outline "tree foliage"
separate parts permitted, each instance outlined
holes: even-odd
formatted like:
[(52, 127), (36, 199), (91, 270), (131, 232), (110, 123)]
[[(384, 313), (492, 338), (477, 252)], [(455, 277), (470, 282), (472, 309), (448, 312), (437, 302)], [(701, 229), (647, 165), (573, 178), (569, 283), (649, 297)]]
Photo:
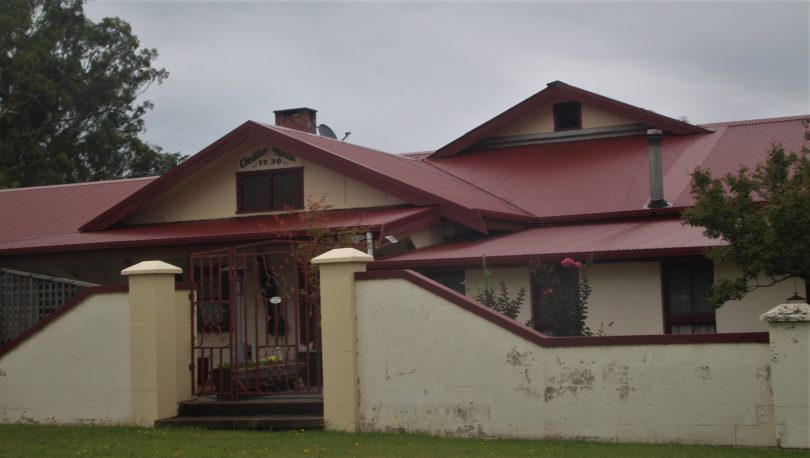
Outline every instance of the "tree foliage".
[(707, 256), (716, 261), (736, 263), (741, 269), (741, 275), (733, 279), (721, 279), (715, 283), (709, 302), (718, 307), (728, 300), (737, 300), (753, 290), (793, 278), (800, 278), (810, 284), (810, 182), (810, 161), (806, 147), (799, 152), (787, 152), (778, 144), (769, 151), (766, 161), (753, 169), (741, 168), (735, 173), (713, 178), (708, 170), (697, 169), (692, 173), (691, 190), (696, 205), (684, 212), (683, 219), (691, 225), (705, 227), (704, 234), (712, 239), (723, 239), (728, 245), (712, 249)]
[(159, 83), (169, 75), (165, 69), (151, 67), (158, 52), (154, 49), (143, 49), (126, 22), (117, 18), (105, 18), (96, 24), (84, 16), (83, 0), (0, 0), (0, 138), (0, 187), (15, 187), (152, 175), (164, 172), (185, 158), (178, 153), (166, 154), (158, 147), (143, 142), (137, 137), (144, 129), (143, 115), (153, 106), (149, 101), (135, 101), (152, 83)]

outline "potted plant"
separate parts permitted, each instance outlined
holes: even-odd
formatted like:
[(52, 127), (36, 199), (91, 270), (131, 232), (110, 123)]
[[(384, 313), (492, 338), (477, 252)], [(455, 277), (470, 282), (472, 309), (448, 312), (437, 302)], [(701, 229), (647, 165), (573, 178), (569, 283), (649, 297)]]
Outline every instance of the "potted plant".
[(257, 360), (250, 360), (238, 365), (232, 365), (226, 362), (221, 364), (216, 368), (212, 370), (212, 380), (217, 393), (231, 392), (232, 383), (236, 383), (236, 391), (256, 394), (295, 388), (299, 384), (300, 374), (304, 366), (304, 362), (299, 362), (295, 359), (286, 359), (279, 355), (273, 354)]

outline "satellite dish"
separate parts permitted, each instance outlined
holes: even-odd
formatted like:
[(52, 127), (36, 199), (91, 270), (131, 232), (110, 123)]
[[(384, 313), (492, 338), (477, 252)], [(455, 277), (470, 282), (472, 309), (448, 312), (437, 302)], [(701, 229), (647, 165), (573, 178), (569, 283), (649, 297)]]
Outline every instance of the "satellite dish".
[(320, 136), (335, 139), (337, 139), (337, 137), (333, 130), (325, 124), (321, 124), (316, 127)]

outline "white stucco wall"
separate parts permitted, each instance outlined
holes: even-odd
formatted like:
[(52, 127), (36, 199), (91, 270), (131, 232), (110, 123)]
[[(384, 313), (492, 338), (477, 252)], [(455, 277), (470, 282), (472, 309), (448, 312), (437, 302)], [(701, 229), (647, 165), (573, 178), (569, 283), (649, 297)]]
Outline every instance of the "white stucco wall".
[(0, 422), (75, 423), (125, 423), (131, 420), (131, 382), (128, 295), (124, 293), (91, 295), (83, 302), (48, 325), (0, 359)]
[(550, 438), (584, 438), (608, 441), (673, 442), (767, 446), (775, 445), (773, 403), (770, 388), (769, 349), (767, 344), (698, 344), (619, 346), (564, 348), (542, 348), (403, 279), (360, 281), (357, 285), (358, 362), (360, 393), (360, 421), (362, 430), (406, 430), (453, 436), (484, 436)]
[(592, 264), (588, 276), (592, 292), (588, 304), (588, 318), (586, 322), (593, 333), (603, 328), (606, 335), (631, 335), (660, 334), (664, 333), (660, 266), (660, 262), (636, 262), (628, 263)]
[[(758, 331), (765, 332), (769, 329), (767, 323), (758, 319), (761, 315), (777, 305), (785, 303), (787, 298), (794, 295), (794, 284), (792, 280), (788, 280), (769, 287), (755, 290), (748, 294), (739, 301), (729, 301), (716, 310), (717, 332), (743, 332)], [(739, 274), (739, 270), (736, 266), (729, 264), (715, 264), (714, 274), (716, 279), (727, 278), (734, 278)], [(803, 280), (797, 280), (796, 285), (799, 295), (804, 296), (805, 287)], [(761, 284), (768, 284), (767, 280), (763, 278)]]
[[(586, 322), (592, 332), (597, 333), (601, 328), (606, 336), (664, 334), (664, 315), (660, 261), (647, 262), (616, 262), (591, 264), (588, 276), (592, 291), (588, 304), (588, 318)], [(739, 301), (730, 301), (716, 310), (717, 332), (726, 333), (749, 332), (767, 332), (767, 323), (759, 321), (759, 316), (773, 307), (782, 303), (795, 292), (793, 281), (786, 281), (773, 286), (755, 290)], [(524, 323), (531, 318), (531, 294), (530, 267), (488, 267), (493, 279), (493, 285), (498, 292), (499, 281), (504, 281), (511, 296), (515, 297), (522, 286), (528, 290), (518, 321)], [(473, 299), (483, 285), (482, 269), (466, 269), (465, 274), (466, 295)], [(716, 279), (735, 277), (739, 271), (733, 264), (715, 264), (714, 273)], [(797, 286), (800, 295), (804, 295), (804, 283), (798, 279)]]
[[(554, 132), (553, 104), (550, 103), (536, 108), (514, 121), (491, 137), (496, 137), (516, 135), (522, 135)], [(581, 105), (581, 120), (583, 129), (592, 128), (620, 126), (633, 124), (634, 121), (616, 114), (586, 105)]]

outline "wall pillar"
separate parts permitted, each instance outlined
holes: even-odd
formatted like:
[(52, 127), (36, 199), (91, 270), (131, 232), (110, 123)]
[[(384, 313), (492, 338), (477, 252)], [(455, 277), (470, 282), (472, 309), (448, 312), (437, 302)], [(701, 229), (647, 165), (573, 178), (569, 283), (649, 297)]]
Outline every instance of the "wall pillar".
[(771, 375), (777, 442), (778, 446), (786, 448), (810, 448), (810, 305), (805, 304), (786, 304), (780, 305), (762, 315), (760, 319), (769, 322), (771, 354)]
[(366, 271), (366, 263), (373, 261), (373, 257), (353, 248), (343, 248), (332, 250), (312, 259), (312, 263), (320, 266), (321, 321), (323, 369), (324, 420), (328, 429), (349, 432), (359, 432), (359, 395), (358, 372), (356, 298), (354, 273)]
[(132, 413), (134, 422), (142, 426), (153, 426), (156, 419), (176, 416), (178, 397), (178, 374), (177, 365), (178, 357), (187, 357), (187, 355), (178, 355), (178, 345), (175, 285), (175, 275), (182, 273), (182, 269), (160, 261), (144, 261), (121, 271), (122, 275), (129, 277), (130, 352)]

